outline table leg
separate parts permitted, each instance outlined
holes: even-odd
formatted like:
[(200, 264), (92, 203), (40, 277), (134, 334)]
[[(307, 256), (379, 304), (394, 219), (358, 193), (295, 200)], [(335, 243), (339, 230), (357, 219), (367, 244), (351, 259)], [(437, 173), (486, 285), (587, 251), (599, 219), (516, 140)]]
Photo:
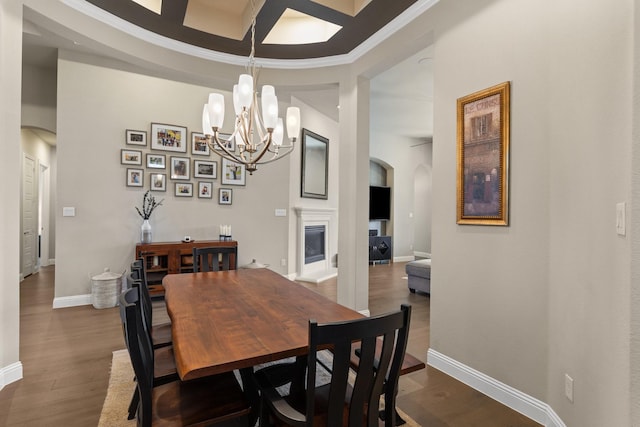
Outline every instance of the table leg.
[(251, 410), (249, 414), (249, 426), (254, 426), (258, 419), (260, 411), (260, 398), (257, 385), (253, 375), (253, 367), (248, 368), (243, 368), (239, 370), (243, 385), (243, 389), (251, 406)]

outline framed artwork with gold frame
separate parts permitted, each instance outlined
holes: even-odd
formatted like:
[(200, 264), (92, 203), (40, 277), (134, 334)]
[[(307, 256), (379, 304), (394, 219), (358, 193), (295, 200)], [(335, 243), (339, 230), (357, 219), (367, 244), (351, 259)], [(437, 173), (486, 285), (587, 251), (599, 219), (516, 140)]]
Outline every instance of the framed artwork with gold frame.
[(508, 188), (510, 100), (510, 82), (505, 82), (458, 99), (457, 104), (457, 224), (464, 224), (508, 226)]

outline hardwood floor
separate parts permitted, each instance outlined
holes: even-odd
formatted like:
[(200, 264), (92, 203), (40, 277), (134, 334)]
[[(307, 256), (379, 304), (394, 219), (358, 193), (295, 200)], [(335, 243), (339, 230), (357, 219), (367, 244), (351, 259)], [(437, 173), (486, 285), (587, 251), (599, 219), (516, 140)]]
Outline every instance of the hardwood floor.
[[(97, 310), (90, 306), (52, 310), (54, 267), (47, 267), (21, 282), (20, 357), (24, 371), (24, 379), (6, 386), (0, 393), (0, 426), (50, 426), (81, 427), (97, 425), (108, 383), (112, 351), (124, 348), (118, 308)], [(517, 427), (538, 426), (538, 424), (432, 368), (427, 369), (404, 376), (400, 382), (401, 389), (397, 405), (425, 427), (464, 426)], [(404, 278), (404, 262), (370, 267), (370, 312), (375, 314), (398, 309), (403, 302), (409, 302), (413, 308), (408, 352), (425, 361), (429, 342), (429, 297), (409, 293)], [(318, 285), (305, 283), (304, 285), (335, 300), (336, 296), (336, 280), (331, 280)]]

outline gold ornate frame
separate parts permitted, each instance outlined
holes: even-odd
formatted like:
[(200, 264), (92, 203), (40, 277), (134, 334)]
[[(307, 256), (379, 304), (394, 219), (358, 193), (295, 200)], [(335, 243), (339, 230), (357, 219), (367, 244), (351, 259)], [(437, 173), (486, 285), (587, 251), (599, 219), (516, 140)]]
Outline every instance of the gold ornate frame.
[(489, 225), (508, 226), (508, 177), (510, 121), (510, 82), (505, 82), (458, 99), (457, 104), (457, 224)]

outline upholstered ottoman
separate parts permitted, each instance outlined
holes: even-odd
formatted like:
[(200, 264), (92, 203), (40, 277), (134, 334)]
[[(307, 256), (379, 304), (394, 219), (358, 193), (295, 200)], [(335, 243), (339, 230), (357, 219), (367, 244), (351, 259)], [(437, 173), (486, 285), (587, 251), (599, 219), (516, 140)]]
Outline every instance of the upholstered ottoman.
[(430, 294), (430, 281), (431, 259), (422, 259), (408, 262), (405, 267), (408, 278), (408, 287), (410, 292), (414, 293), (417, 291), (425, 292)]

